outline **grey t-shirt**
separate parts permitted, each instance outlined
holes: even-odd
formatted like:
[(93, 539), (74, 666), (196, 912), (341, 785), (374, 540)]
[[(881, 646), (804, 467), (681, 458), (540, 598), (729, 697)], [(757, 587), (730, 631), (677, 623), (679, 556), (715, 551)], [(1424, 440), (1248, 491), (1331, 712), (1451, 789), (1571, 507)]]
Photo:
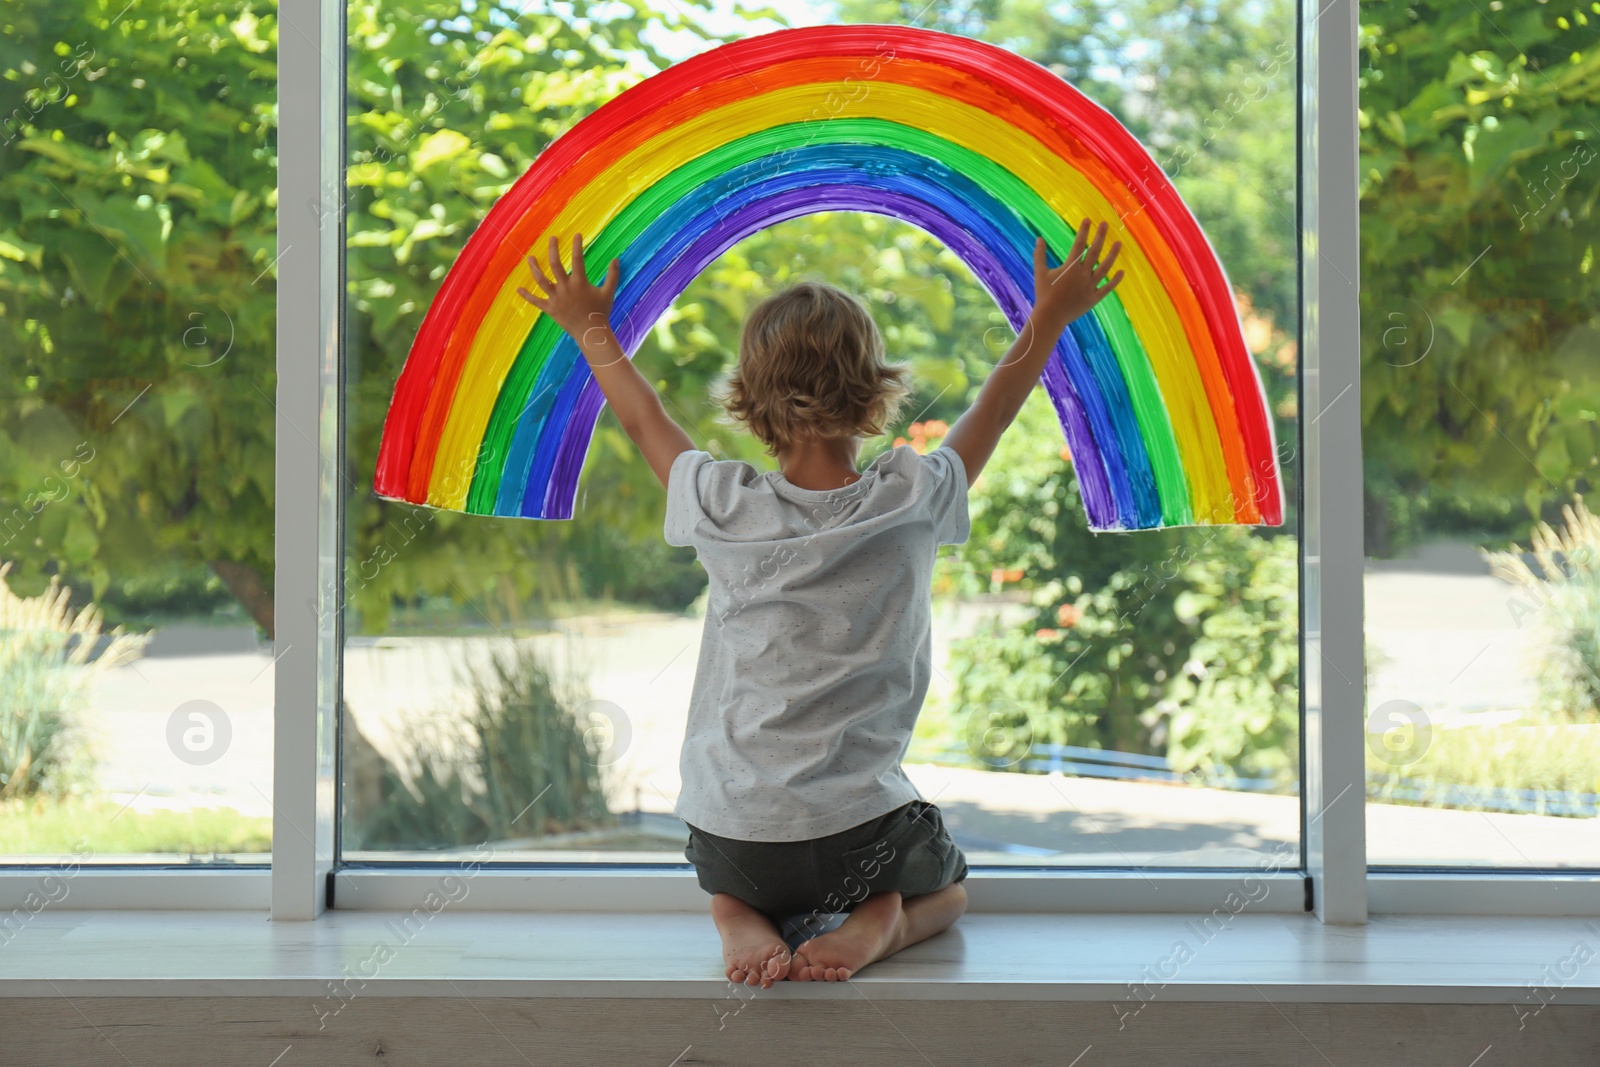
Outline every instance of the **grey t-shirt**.
[(707, 612), (680, 766), (683, 781), (677, 813), (693, 826), (719, 836), (748, 841), (795, 841), (831, 835), (921, 798), (901, 767), (931, 674), (931, 575), (938, 545), (963, 543), (969, 535), (966, 470), (958, 454), (942, 446), (923, 455), (902, 444), (877, 456), (855, 483), (833, 490), (806, 490), (740, 460), (714, 460), (706, 451), (688, 450), (676, 457), (669, 474), (664, 535), (668, 545), (693, 546), (710, 579)]

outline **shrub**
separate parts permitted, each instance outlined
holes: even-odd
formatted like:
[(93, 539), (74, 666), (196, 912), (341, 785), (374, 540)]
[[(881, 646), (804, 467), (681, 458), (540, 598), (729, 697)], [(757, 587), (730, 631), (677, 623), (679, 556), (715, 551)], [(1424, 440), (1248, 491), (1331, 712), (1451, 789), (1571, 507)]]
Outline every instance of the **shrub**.
[(1230, 526), (1099, 535), (1089, 532), (1068, 457), (1059, 447), (1060, 431), (1047, 399), (1036, 389), (971, 491), (972, 538), (945, 565), (949, 585), (970, 592), (1012, 585), (1026, 593), (1028, 607), (1022, 621), (992, 620), (950, 646), (954, 705), (948, 717), (958, 736), (944, 740), (1001, 764), (1014, 765), (1032, 744), (1062, 744), (1168, 756), (1177, 771), (1277, 777), (1288, 787), (1295, 775), (1298, 720), (1298, 633), (1296, 540)]
[[(475, 705), (464, 726), (464, 737), (433, 738), (413, 729), (408, 735), (407, 750), (417, 754), (416, 768), (401, 768), (375, 752), (355, 728), (347, 748), (346, 780), (351, 798), (347, 827), (354, 849), (418, 849), (449, 848), (489, 841), (597, 828), (615, 823), (604, 796), (597, 739), (573, 714), (583, 697), (576, 687), (567, 685), (529, 649), (518, 646), (513, 653), (493, 655), (491, 681), (474, 681)], [(442, 754), (466, 753), (457, 759)]]
[(92, 603), (75, 612), (70, 605), (70, 591), (55, 578), (40, 596), (17, 598), (4, 580), (12, 565), (0, 563), (0, 800), (46, 793), (66, 794), (75, 773), (69, 737), (74, 712), (85, 698), (92, 675), (133, 658), (147, 637), (124, 634), (119, 627), (102, 636), (100, 612)]
[(1522, 606), (1552, 637), (1545, 645), (1547, 661), (1540, 673), (1541, 705), (1559, 721), (1574, 723), (1600, 722), (1600, 608), (1600, 520), (1590, 513), (1581, 497), (1575, 497), (1573, 503), (1563, 508), (1563, 527), (1559, 532), (1543, 521), (1531, 531), (1531, 553), (1540, 570), (1537, 574), (1527, 565), (1521, 552), (1484, 552), (1494, 574), (1520, 587), (1533, 603)]
[(1198, 633), (1189, 649), (1189, 659), (1170, 696), (1172, 709), (1166, 737), (1167, 755), (1175, 770), (1274, 778), (1287, 788), (1298, 775), (1299, 643), (1297, 549), (1292, 537), (1263, 538), (1245, 529), (1221, 531), (1216, 552), (1199, 559), (1182, 575), (1185, 587), (1174, 602), (1175, 615)]
[(1154, 586), (1144, 565), (1116, 570), (1098, 588), (1086, 589), (1080, 576), (1045, 581), (1034, 589), (1033, 614), (1019, 625), (991, 619), (972, 636), (952, 643), (951, 663), (958, 707), (953, 717), (968, 749), (1008, 764), (1018, 761), (1031, 744), (1064, 744), (1167, 756), (1177, 772), (1279, 778), (1286, 787), (1294, 780), (1298, 721), (1298, 664), (1295, 544), (1288, 538), (1265, 539), (1243, 530), (1226, 530), (1183, 564), (1171, 563), (1172, 578)]

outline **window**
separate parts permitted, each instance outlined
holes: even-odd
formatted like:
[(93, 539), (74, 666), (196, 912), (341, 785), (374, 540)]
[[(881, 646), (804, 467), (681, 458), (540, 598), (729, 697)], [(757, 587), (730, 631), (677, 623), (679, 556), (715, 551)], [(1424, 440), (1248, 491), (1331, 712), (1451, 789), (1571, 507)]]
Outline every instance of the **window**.
[[(494, 5), (286, 3), (270, 14), (159, 0), (154, 8), (9, 12), (0, 53), (0, 562), (8, 595), (0, 609), (0, 889), (14, 894), (63, 861), (99, 865), (70, 907), (141, 898), (213, 907), (243, 881), (281, 917), (314, 917), (337, 886), (341, 908), (400, 902), (430, 865), (493, 854), (516, 867), (477, 900), (545, 908), (567, 891), (603, 907), (695, 907), (672, 803), (704, 582), (693, 557), (660, 542), (662, 492), (602, 411), (568, 522), (482, 518), (379, 500), (371, 480), (394, 381), (445, 272), (495, 200), (562, 133), (624, 88), (677, 60), (786, 22), (908, 22), (1001, 43), (1078, 84), (1136, 132), (1180, 190), (1225, 265), (1270, 402), (1289, 508), (1282, 528), (1088, 536), (1056, 413), (1037, 393), (972, 496), (974, 538), (939, 558), (933, 687), (907, 761), (914, 781), (946, 811), (994, 907), (1173, 907), (1266, 864), (1334, 919), (1392, 909), (1534, 910), (1547, 904), (1502, 890), (1520, 874), (1592, 892), (1594, 803), (1593, 525), (1577, 507), (1593, 488), (1592, 124), (1552, 83), (1594, 44), (1592, 15), (1482, 11), (1467, 38), (1444, 38), (1399, 5), (1327, 5), (785, 2), (750, 18), (728, 3)], [(913, 364), (917, 396), (884, 441), (931, 447), (1011, 335), (957, 250), (907, 220), (839, 209), (785, 222), (726, 246), (656, 323), (637, 357), (703, 447), (770, 467), (718, 414), (710, 396), (751, 301), (792, 275), (818, 273), (863, 295), (895, 356)]]
[(1596, 628), (1600, 613), (1600, 542), (1584, 501), (1594, 501), (1600, 380), (1593, 357), (1600, 324), (1595, 318), (1594, 127), (1583, 106), (1558, 91), (1560, 73), (1595, 44), (1595, 24), (1542, 9), (1512, 24), (1507, 13), (1485, 10), (1466, 37), (1444, 40), (1394, 4), (1362, 7), (1362, 375), (1367, 573), (1369, 853), (1373, 865), (1543, 870), (1600, 867), (1595, 825), (1600, 760)]
[[(718, 7), (541, 5), (464, 10), (413, 0), (348, 8), (346, 342), (342, 860), (359, 864), (461, 859), (491, 840), (498, 859), (531, 863), (683, 864), (677, 764), (703, 623), (704, 574), (691, 552), (661, 543), (664, 492), (607, 410), (596, 428), (568, 522), (464, 515), (379, 498), (369, 488), (396, 379), (444, 275), (497, 200), (551, 141), (618, 92), (671, 62), (777, 25)], [(1090, 534), (1058, 417), (1040, 388), (971, 494), (972, 540), (943, 554), (937, 574), (934, 682), (906, 765), (922, 793), (939, 805), (971, 862), (998, 867), (1298, 867), (1300, 846), (1297, 286), (1293, 9), (1284, 3), (1157, 14), (1042, 4), (929, 9), (850, 0), (781, 7), (788, 22), (907, 22), (999, 42), (1058, 71), (1130, 125), (1177, 184), (1223, 260), (1271, 403), (1290, 513), (1279, 529), (1197, 528), (1126, 535)], [(771, 469), (752, 437), (720, 420), (708, 391), (732, 360), (745, 311), (770, 288), (809, 273), (848, 287), (866, 299), (894, 357), (913, 364), (917, 394), (888, 436), (867, 444), (861, 462), (898, 440), (926, 450), (962, 411), (1014, 334), (956, 253), (923, 229), (883, 215), (828, 211), (766, 228), (725, 249), (653, 327), (636, 357), (701, 449)], [(1191, 32), (1214, 17), (1228, 32)]]
[(0, 502), (0, 863), (264, 864), (272, 846), (275, 309), (276, 305), (275, 18), (173, 0), (152, 5), (14, 5), (7, 10), (0, 75)]

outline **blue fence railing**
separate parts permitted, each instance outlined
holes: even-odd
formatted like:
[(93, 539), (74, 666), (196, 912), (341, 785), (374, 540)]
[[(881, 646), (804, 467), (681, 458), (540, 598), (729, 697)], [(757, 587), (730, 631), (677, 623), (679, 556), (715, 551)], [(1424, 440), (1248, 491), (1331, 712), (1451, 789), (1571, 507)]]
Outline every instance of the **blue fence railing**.
[[(955, 760), (975, 759), (995, 769), (1039, 774), (1050, 773), (1128, 781), (1190, 782), (1216, 788), (1245, 791), (1278, 791), (1284, 785), (1275, 779), (1232, 776), (1200, 776), (1175, 773), (1167, 757), (1057, 744), (1037, 744), (1019, 759), (985, 757), (958, 746), (946, 746), (941, 753)], [(1544, 814), (1577, 817), (1600, 817), (1600, 793), (1440, 784), (1421, 779), (1399, 778), (1368, 772), (1367, 797), (1518, 814)]]
[(1258, 791), (1283, 788), (1276, 779), (1224, 776), (1199, 778), (1174, 772), (1167, 757), (1058, 744), (1036, 744), (1020, 759), (985, 757), (958, 746), (947, 746), (942, 750), (947, 756), (977, 759), (995, 769), (1035, 773), (1053, 773), (1124, 780), (1175, 782), (1193, 781), (1217, 788)]
[(1600, 816), (1600, 794), (1589, 792), (1464, 786), (1444, 784), (1412, 779), (1392, 779), (1369, 775), (1368, 796), (1378, 799), (1397, 799), (1510, 813), (1592, 817)]

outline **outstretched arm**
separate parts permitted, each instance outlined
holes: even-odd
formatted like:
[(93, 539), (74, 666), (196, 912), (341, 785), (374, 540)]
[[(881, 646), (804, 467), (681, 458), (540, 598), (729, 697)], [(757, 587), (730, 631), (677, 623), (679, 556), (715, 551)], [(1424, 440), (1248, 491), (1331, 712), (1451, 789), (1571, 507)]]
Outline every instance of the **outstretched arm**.
[(1107, 285), (1101, 285), (1121, 249), (1121, 241), (1115, 242), (1104, 262), (1096, 264), (1107, 232), (1103, 221), (1092, 244), (1084, 251), (1090, 220), (1085, 218), (1061, 267), (1047, 268), (1045, 238), (1039, 237), (1034, 250), (1035, 305), (1012, 346), (990, 374), (971, 407), (954, 423), (943, 443), (962, 458), (969, 485), (978, 478), (1004, 431), (1013, 421), (1039, 377), (1050, 354), (1071, 322), (1091, 309), (1118, 285), (1124, 276), (1120, 269)]
[(558, 238), (550, 236), (548, 278), (532, 254), (526, 260), (535, 280), (546, 295), (537, 296), (524, 287), (517, 290), (522, 297), (556, 321), (576, 341), (596, 381), (624, 429), (665, 487), (673, 461), (679, 454), (694, 447), (690, 436), (667, 414), (657, 392), (630, 361), (608, 323), (620, 274), (620, 262), (612, 260), (602, 286), (590, 284), (584, 265), (581, 233), (574, 235), (572, 249), (573, 270), (569, 273), (561, 265)]

